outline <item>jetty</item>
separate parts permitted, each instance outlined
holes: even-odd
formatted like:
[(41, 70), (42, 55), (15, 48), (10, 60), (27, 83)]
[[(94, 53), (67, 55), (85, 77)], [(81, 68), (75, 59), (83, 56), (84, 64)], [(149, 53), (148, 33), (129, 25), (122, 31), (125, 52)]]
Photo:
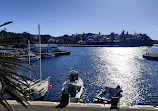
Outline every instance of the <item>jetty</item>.
[[(52, 54), (55, 58), (57, 56), (66, 55), (70, 55), (70, 51), (55, 51), (57, 52), (47, 53), (41, 53), (41, 57), (44, 58), (52, 57)], [(39, 56), (39, 53), (35, 53), (34, 51), (35, 55)]]
[(143, 57), (144, 58), (150, 60), (154, 60), (158, 61), (158, 54), (150, 53), (146, 53), (148, 54), (144, 54)]
[[(55, 102), (39, 101), (33, 101), (29, 102), (30, 104), (31, 105), (27, 105), (27, 108), (24, 107), (15, 101), (13, 100), (8, 100), (11, 105), (15, 110), (16, 111), (110, 111), (110, 105), (108, 104), (102, 104), (86, 103), (70, 103), (67, 107), (59, 108), (57, 107), (59, 103), (60, 102)], [(124, 105), (120, 105), (119, 107), (119, 111), (158, 111), (158, 107), (151, 106), (147, 105), (136, 105), (130, 106)], [(0, 111), (8, 111), (2, 107), (0, 107)]]

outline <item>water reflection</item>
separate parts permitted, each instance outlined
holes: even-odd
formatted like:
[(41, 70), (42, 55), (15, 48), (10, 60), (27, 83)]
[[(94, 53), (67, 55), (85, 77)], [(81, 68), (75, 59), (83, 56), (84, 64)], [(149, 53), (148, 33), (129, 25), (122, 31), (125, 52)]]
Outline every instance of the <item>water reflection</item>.
[[(71, 54), (70, 55), (57, 57), (55, 58), (42, 60), (42, 70), (44, 74), (43, 77), (51, 76), (51, 83), (53, 86), (52, 91), (51, 89), (52, 96), (46, 99), (50, 101), (57, 101), (60, 96), (61, 92), (61, 88), (62, 84), (69, 76), (68, 72), (72, 69), (79, 71), (84, 82), (85, 91), (84, 94), (84, 98), (83, 98), (85, 102), (93, 102), (93, 98), (99, 93), (108, 81), (113, 81), (117, 83), (122, 87), (123, 91), (123, 96), (121, 99), (121, 104), (150, 104), (150, 105), (154, 104), (158, 105), (158, 82), (157, 84), (158, 78), (158, 68), (157, 70), (158, 62), (156, 61), (152, 61), (146, 60), (142, 58), (142, 54), (146, 53), (146, 47), (135, 47), (133, 48), (119, 47), (67, 47), (62, 47), (62, 49), (70, 50)], [(158, 52), (158, 49), (154, 48), (151, 52)], [(39, 73), (39, 68), (34, 69)], [(32, 64), (38, 65), (38, 62)]]
[(133, 101), (137, 100), (139, 96), (139, 85), (138, 85), (141, 79), (142, 75), (141, 67), (144, 67), (137, 61), (136, 57), (138, 57), (140, 53), (139, 54), (140, 49), (137, 50), (136, 48), (124, 48), (118, 47), (120, 48), (101, 48), (98, 50), (97, 51), (98, 55), (97, 53), (98, 58), (94, 58), (93, 61), (97, 61), (101, 62), (96, 64), (98, 65), (95, 67), (98, 73), (98, 75), (95, 82), (98, 86), (104, 87), (105, 84), (109, 81), (113, 81), (117, 83), (122, 87), (123, 91), (123, 96), (121, 99), (121, 103), (124, 104), (129, 104), (133, 103)]

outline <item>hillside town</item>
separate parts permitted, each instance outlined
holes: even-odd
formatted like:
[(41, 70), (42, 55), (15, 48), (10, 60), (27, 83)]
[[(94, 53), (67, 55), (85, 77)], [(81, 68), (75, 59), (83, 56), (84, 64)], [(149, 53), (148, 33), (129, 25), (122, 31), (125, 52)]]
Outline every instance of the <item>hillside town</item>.
[[(142, 33), (138, 33), (130, 34), (127, 32), (125, 32), (124, 30), (120, 33), (122, 34), (118, 34), (113, 32), (109, 34), (105, 35), (103, 35), (99, 32), (98, 34), (90, 33), (74, 34), (70, 35), (64, 34), (66, 35), (55, 37), (51, 37), (53, 36), (46, 34), (48, 35), (41, 35), (41, 42), (47, 44), (47, 43), (60, 44), (70, 44), (87, 45), (102, 45), (119, 46), (128, 46), (132, 47), (139, 46), (152, 46), (155, 41), (150, 38), (147, 34)], [(24, 42), (24, 40), (31, 40), (29, 41), (33, 44), (38, 43), (38, 35), (34, 34), (26, 33), (28, 32), (19, 33), (7, 32), (6, 30), (2, 30), (0, 33), (0, 43), (10, 43), (8, 42), (15, 43), (13, 42), (18, 43), (18, 46), (15, 47), (21, 46), (19, 47), (24, 47), (26, 46), (22, 46)]]
[(98, 34), (89, 33), (77, 34), (74, 35), (73, 33), (71, 36), (67, 35), (65, 35), (58, 37), (54, 37), (48, 40), (48, 42), (59, 44), (73, 44), (90, 45), (110, 45), (127, 46), (149, 46), (153, 45), (153, 40), (151, 40), (151, 38), (146, 34), (138, 33), (140, 34), (134, 33), (134, 35), (127, 33), (129, 32), (122, 31), (121, 34), (117, 34), (113, 32), (111, 34), (107, 35), (101, 35), (100, 31)]

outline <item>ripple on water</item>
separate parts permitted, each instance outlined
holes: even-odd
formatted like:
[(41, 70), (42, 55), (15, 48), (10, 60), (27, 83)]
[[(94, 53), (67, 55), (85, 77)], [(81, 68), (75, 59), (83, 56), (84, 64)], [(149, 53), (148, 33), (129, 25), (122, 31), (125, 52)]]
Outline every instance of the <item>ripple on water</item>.
[[(58, 101), (61, 94), (61, 88), (64, 81), (68, 79), (69, 74), (67, 73), (72, 69), (77, 70), (80, 74), (84, 82), (84, 86), (85, 88), (83, 96), (83, 100), (87, 102), (93, 102), (93, 98), (103, 89), (105, 85), (109, 80), (118, 83), (122, 87), (123, 91), (123, 96), (121, 99), (121, 104), (145, 104), (158, 105), (157, 101), (158, 101), (158, 73), (158, 68), (157, 70), (158, 62), (156, 61), (151, 61), (143, 59), (142, 56), (146, 51), (146, 47), (117, 47), (60, 47), (71, 52), (71, 54), (69, 55), (62, 56), (49, 59), (42, 59), (42, 67), (43, 79), (51, 75), (51, 83), (54, 87), (50, 90), (51, 94), (46, 100), (54, 101)], [(34, 70), (39, 73), (39, 65), (38, 67), (39, 62), (32, 63), (38, 66)], [(151, 49), (150, 48), (151, 52), (158, 52), (157, 48)], [(37, 74), (35, 77), (33, 78), (38, 78)]]

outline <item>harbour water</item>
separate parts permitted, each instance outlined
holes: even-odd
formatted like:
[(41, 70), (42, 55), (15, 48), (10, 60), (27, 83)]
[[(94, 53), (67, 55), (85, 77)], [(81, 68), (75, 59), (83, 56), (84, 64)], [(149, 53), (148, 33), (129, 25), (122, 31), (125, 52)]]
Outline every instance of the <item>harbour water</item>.
[[(61, 89), (63, 82), (67, 80), (69, 76), (68, 72), (73, 69), (79, 71), (80, 75), (84, 82), (84, 86), (85, 88), (83, 96), (83, 101), (88, 103), (92, 103), (95, 96), (104, 88), (105, 84), (109, 81), (113, 81), (117, 83), (122, 87), (123, 91), (123, 96), (120, 101), (121, 104), (130, 105), (144, 104), (151, 105), (158, 105), (158, 61), (152, 61), (141, 58), (146, 52), (147, 47), (59, 47), (63, 50), (67, 50), (71, 52), (71, 54), (47, 59), (42, 59), (42, 73), (43, 79), (48, 78), (46, 77), (51, 76), (50, 84), (51, 83), (53, 87), (50, 91), (50, 95), (45, 98), (45, 100), (50, 101), (58, 101), (60, 97), (61, 93)], [(38, 79), (39, 77), (39, 61), (31, 63), (36, 67), (32, 69), (37, 72), (37, 75), (33, 74), (32, 77)], [(153, 47), (147, 50), (154, 53), (158, 53), (158, 48)]]

